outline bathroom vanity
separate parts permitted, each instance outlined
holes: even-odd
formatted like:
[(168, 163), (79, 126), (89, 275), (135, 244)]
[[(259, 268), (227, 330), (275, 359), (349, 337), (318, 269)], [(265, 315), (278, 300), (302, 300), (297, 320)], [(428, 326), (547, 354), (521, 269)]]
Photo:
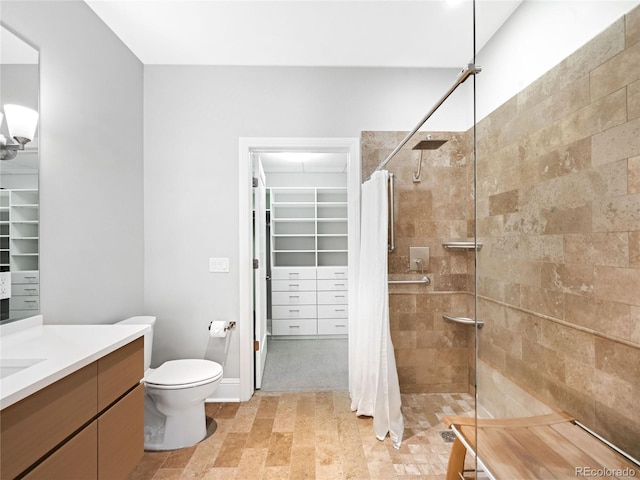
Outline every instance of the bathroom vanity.
[(143, 456), (144, 433), (143, 386), (139, 384), (143, 376), (143, 335), (148, 327), (137, 325), (39, 325), (0, 336), (0, 440), (2, 447), (0, 455), (0, 479), (20, 478), (49, 480), (73, 478), (115, 480), (125, 478)]

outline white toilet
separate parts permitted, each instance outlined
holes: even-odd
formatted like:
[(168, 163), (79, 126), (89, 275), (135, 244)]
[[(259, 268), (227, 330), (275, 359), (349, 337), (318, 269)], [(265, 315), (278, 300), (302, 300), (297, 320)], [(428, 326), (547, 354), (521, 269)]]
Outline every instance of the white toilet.
[(152, 316), (135, 316), (122, 321), (117, 324), (142, 324), (151, 326), (151, 332), (144, 335), (144, 365), (145, 371), (143, 381), (145, 388), (145, 410), (144, 414), (145, 434), (144, 450), (172, 450), (192, 446), (206, 437), (205, 400), (215, 391), (223, 376), (223, 369), (221, 365), (213, 361), (197, 359), (171, 360), (164, 363), (154, 370), (150, 368), (154, 326), (156, 318)]

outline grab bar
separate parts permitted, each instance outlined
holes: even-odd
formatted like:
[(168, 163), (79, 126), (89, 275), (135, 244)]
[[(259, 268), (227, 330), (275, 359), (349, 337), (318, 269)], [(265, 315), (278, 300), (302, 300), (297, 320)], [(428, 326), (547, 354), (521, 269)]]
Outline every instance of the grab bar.
[(389, 177), (389, 195), (390, 199), (389, 206), (389, 227), (390, 243), (387, 250), (391, 253), (395, 250), (394, 225), (395, 225), (394, 212), (394, 174), (390, 172)]
[(389, 279), (388, 284), (424, 284), (429, 285), (431, 282), (430, 278), (426, 276), (425, 275), (422, 279), (418, 280), (390, 280)]
[(443, 314), (443, 319), (444, 319), (451, 322), (459, 323), (467, 325), (478, 325), (478, 328), (482, 328), (484, 326), (484, 322), (480, 320), (476, 321), (472, 319), (465, 317), (456, 317), (445, 314)]

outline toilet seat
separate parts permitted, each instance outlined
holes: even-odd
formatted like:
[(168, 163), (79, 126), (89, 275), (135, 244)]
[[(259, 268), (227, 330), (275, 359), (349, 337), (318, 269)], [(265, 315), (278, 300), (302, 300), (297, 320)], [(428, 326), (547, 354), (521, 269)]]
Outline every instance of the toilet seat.
[(178, 389), (195, 387), (219, 380), (223, 374), (222, 366), (215, 362), (207, 360), (195, 359), (168, 360), (159, 367), (150, 371), (144, 378), (144, 383), (152, 388), (163, 389)]

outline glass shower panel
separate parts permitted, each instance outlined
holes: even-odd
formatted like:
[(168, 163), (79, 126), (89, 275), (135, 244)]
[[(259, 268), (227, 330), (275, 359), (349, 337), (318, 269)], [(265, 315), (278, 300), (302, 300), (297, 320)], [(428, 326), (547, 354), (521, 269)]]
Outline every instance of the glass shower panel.
[[(477, 253), (476, 316), (485, 326), (477, 330), (476, 403), (478, 417), (540, 422), (539, 416), (561, 411), (634, 457), (640, 458), (640, 419), (637, 414), (637, 393), (640, 387), (640, 332), (638, 325), (640, 306), (640, 240), (640, 189), (637, 181), (640, 150), (638, 139), (638, 72), (629, 73), (630, 58), (638, 58), (640, 8), (632, 10), (633, 2), (523, 2), (488, 44), (478, 53), (477, 62), (484, 70), (477, 78), (476, 238), (484, 245)], [(539, 426), (526, 433), (509, 430), (511, 458), (526, 455), (541, 436), (558, 434), (564, 427)], [(568, 476), (578, 476), (583, 465), (566, 458), (559, 460), (550, 454), (534, 472), (519, 473), (522, 478), (551, 478), (555, 467)], [(489, 443), (477, 437), (478, 456), (489, 461), (500, 455), (501, 439)]]

